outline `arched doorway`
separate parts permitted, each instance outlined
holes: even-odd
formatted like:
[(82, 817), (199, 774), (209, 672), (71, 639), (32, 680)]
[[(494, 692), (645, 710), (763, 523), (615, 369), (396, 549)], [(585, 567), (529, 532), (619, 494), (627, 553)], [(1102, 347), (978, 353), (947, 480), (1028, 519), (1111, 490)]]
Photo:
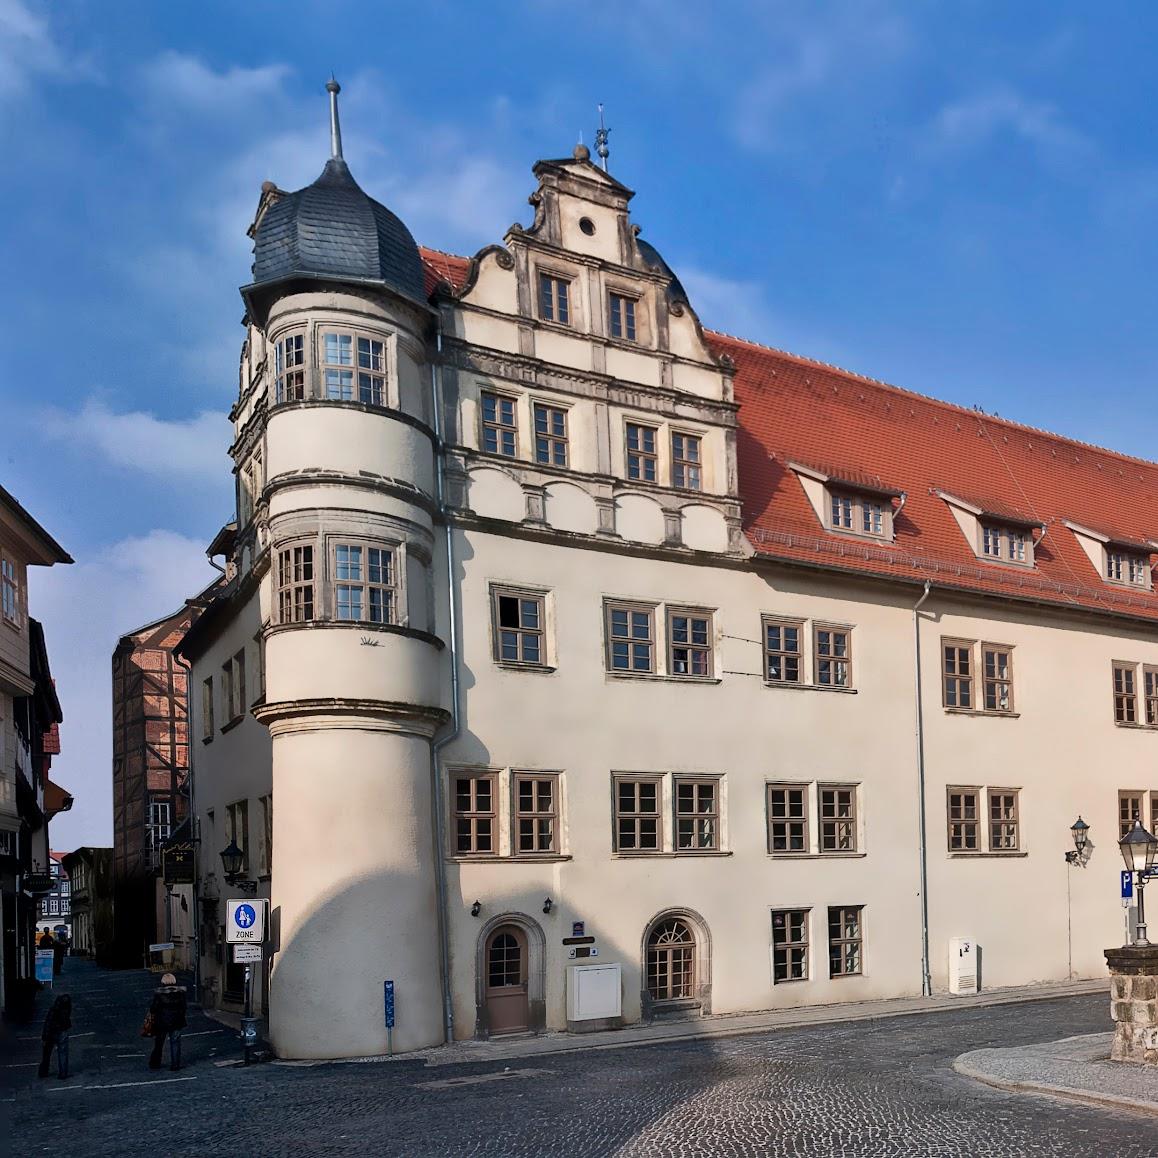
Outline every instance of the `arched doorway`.
[(688, 923), (678, 918), (672, 918), (655, 924), (648, 937), (646, 966), (646, 983), (649, 995), (654, 1003), (693, 998), (695, 993), (696, 949), (694, 933)]
[(707, 1014), (711, 1012), (710, 939), (706, 925), (698, 915), (688, 910), (670, 910), (656, 916), (646, 928), (643, 941), (641, 1001), (644, 1018), (665, 1014)]
[(528, 986), (529, 972), (529, 959), (527, 938), (523, 930), (514, 924), (504, 924), (495, 929), (486, 940), (484, 955), (485, 972), (484, 983), (484, 999), (488, 1029), (491, 1035), (496, 1035), (527, 1031), (530, 1027), (530, 1007)]

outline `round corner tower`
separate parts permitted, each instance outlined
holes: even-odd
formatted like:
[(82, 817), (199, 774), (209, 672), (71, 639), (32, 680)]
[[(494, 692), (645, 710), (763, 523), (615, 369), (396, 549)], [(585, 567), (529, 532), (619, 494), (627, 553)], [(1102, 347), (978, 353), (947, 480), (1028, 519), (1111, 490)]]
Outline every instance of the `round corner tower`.
[(261, 584), (267, 701), (254, 713), (271, 730), (274, 829), (272, 879), (273, 964), (269, 1000), (269, 1032), (279, 1055), (302, 1058), (330, 1058), (384, 1053), (383, 981), (394, 980), (399, 1005), (394, 1044), (401, 1050), (429, 1047), (443, 1040), (431, 786), (431, 740), (448, 715), (440, 705), (441, 642), (434, 633), (433, 580), (436, 452), (426, 346), (433, 323), (418, 248), (402, 221), (358, 187), (342, 158), (335, 83), (331, 82), (332, 155), (316, 182), (292, 194), (265, 185), (255, 224), (253, 282), (245, 288), (251, 364), (264, 360), (267, 384), (264, 423), (266, 573)]

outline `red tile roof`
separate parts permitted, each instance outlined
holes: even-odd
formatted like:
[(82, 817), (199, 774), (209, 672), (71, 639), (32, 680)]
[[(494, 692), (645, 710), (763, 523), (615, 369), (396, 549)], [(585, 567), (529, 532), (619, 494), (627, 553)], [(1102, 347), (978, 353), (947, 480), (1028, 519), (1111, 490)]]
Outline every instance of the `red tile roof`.
[(455, 289), (460, 289), (465, 282), (470, 263), (470, 259), (425, 247), (419, 247), (423, 267), (425, 283), (425, 291), (429, 297), (439, 282), (446, 281)]
[[(1145, 514), (1158, 509), (1158, 465), (952, 405), (820, 363), (720, 334), (708, 333), (711, 348), (735, 361), (735, 395), (740, 407), (739, 474), (746, 533), (758, 554), (884, 577), (933, 581), (935, 585), (1158, 618), (1158, 593), (1106, 585), (1063, 519), (1093, 528), (1113, 524), (1116, 537), (1143, 543), (1158, 535), (1158, 516), (1147, 526)], [(839, 461), (906, 490), (906, 505), (895, 517), (895, 544), (875, 544), (824, 531), (787, 461)], [(1048, 525), (1044, 541), (1038, 539), (1033, 570), (978, 561), (938, 489), (963, 499), (978, 493), (994, 496), (975, 504), (999, 514), (1003, 509)]]
[[(1158, 465), (940, 401), (822, 363), (708, 330), (709, 347), (735, 362), (735, 394), (739, 407), (738, 463), (745, 532), (759, 555), (780, 560), (970, 591), (1158, 619), (1158, 593), (1105, 584), (1065, 521), (1097, 530), (1118, 544), (1147, 543), (1158, 538), (1158, 496)], [(895, 543), (864, 541), (824, 530), (789, 464), (794, 463), (869, 489), (905, 491), (904, 507), (894, 517)], [(979, 561), (938, 490), (965, 500), (993, 517), (1047, 527), (1035, 547), (1033, 569)], [(466, 281), (470, 260), (422, 248), (429, 290), (443, 278), (459, 289)]]

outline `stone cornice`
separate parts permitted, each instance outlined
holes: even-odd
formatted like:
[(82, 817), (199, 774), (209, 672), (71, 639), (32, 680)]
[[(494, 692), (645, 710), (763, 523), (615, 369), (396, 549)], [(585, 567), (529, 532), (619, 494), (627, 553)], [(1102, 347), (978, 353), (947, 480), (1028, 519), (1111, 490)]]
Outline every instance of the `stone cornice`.
[(345, 621), (323, 618), (318, 618), (309, 621), (267, 625), (264, 630), (265, 637), (291, 632), (326, 630), (345, 631), (369, 638), (377, 634), (392, 634), (410, 638), (427, 643), (439, 650), (443, 650), (445, 645), (442, 639), (428, 631), (401, 624), (379, 624)]
[(275, 702), (254, 706), (251, 710), (255, 718), (269, 729), (272, 736), (323, 731), (345, 730), (374, 731), (411, 735), (429, 739), (451, 719), (450, 713), (439, 707), (373, 699), (334, 697)]
[[(607, 374), (562, 367), (534, 357), (485, 348), (451, 338), (445, 338), (443, 361), (456, 369), (505, 379), (522, 387), (542, 388), (638, 409), (655, 410), (654, 402), (662, 399), (671, 405), (693, 408), (704, 414), (703, 421), (731, 427), (737, 426), (738, 403), (695, 395), (667, 387), (626, 383)], [(701, 362), (686, 363), (703, 369)]]
[(279, 475), (267, 482), (265, 488), (266, 499), (280, 491), (318, 485), (339, 485), (365, 489), (388, 494), (420, 507), (433, 518), (437, 515), (437, 503), (433, 498), (406, 481), (365, 472), (354, 475), (342, 472), (318, 469), (310, 469)]

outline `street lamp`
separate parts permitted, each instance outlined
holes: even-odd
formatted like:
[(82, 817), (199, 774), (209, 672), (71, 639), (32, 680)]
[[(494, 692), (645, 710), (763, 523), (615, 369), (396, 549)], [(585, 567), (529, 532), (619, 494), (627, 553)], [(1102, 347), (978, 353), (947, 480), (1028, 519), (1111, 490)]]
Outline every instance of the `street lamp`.
[(1070, 830), (1075, 848), (1066, 852), (1065, 857), (1067, 863), (1085, 865), (1085, 855), (1088, 844), (1089, 825), (1080, 816)]
[(232, 887), (236, 887), (243, 893), (256, 893), (257, 882), (241, 879), (243, 862), (245, 858), (245, 853), (237, 844), (235, 838), (231, 838), (230, 844), (220, 854), (226, 881)]
[(1136, 874), (1137, 884), (1137, 930), (1134, 944), (1138, 946), (1149, 946), (1144, 909), (1144, 887), (1146, 876), (1153, 867), (1158, 853), (1158, 839), (1144, 828), (1139, 820), (1135, 819), (1133, 827), (1118, 843), (1128, 872)]

